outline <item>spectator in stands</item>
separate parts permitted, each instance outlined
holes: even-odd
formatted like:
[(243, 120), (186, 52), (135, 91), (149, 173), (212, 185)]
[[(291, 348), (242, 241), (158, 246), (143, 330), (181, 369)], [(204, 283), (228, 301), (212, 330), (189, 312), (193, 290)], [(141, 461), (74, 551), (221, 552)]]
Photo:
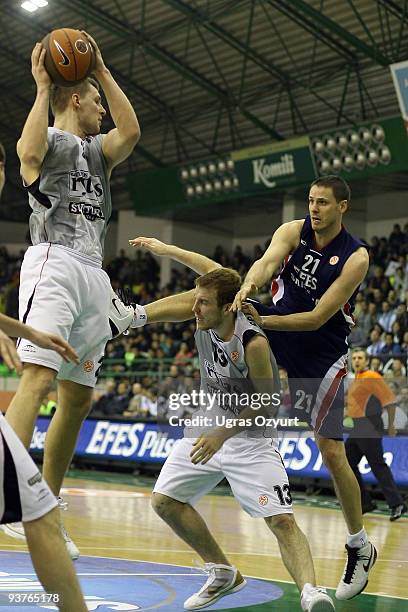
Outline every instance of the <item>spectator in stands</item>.
[(389, 237), (389, 245), (395, 253), (399, 253), (401, 248), (404, 243), (404, 236), (401, 230), (401, 226), (397, 223), (398, 224), (394, 224), (393, 230)]
[[(382, 372), (383, 365), (382, 360), (378, 357), (372, 357), (370, 360), (370, 370), (380, 373)], [(368, 353), (368, 348), (367, 351)]]
[(135, 419), (140, 418), (146, 419), (152, 416), (147, 403), (146, 400), (153, 400), (151, 393), (147, 390), (143, 389), (142, 385), (137, 382), (132, 385), (132, 394), (129, 401), (127, 408), (123, 411), (123, 416), (135, 418)]
[(400, 325), (401, 329), (403, 333), (408, 330), (408, 312), (407, 305), (405, 302), (401, 302), (397, 307), (396, 312), (396, 320)]
[(189, 364), (193, 356), (192, 352), (189, 348), (187, 343), (183, 341), (180, 345), (179, 349), (175, 356), (174, 360), (174, 364), (178, 366), (183, 366)]
[(371, 356), (380, 355), (382, 350), (384, 343), (378, 330), (374, 328), (370, 333), (370, 343), (367, 349), (367, 353)]
[(383, 370), (383, 375), (389, 378), (393, 377), (393, 378), (402, 380), (406, 375), (406, 369), (401, 359), (399, 358), (392, 358), (384, 365)]
[(408, 331), (405, 331), (403, 335), (403, 340), (401, 344), (401, 347), (402, 353), (408, 353)]
[(110, 413), (111, 406), (116, 396), (116, 382), (112, 379), (107, 379), (105, 385), (105, 392), (101, 395), (97, 401), (95, 401), (92, 407), (92, 415), (96, 416), (100, 415), (105, 416)]
[(396, 320), (393, 324), (392, 329), (391, 327), (391, 332), (393, 336), (393, 339), (395, 343), (401, 344), (403, 337), (403, 331), (404, 331), (401, 327), (401, 326), (400, 322)]
[(382, 349), (381, 350), (381, 354), (388, 355), (394, 355), (401, 354), (401, 348), (399, 343), (394, 342), (394, 338), (393, 333), (389, 332), (385, 333), (384, 345)]
[(391, 309), (389, 304), (387, 301), (383, 301), (382, 306), (382, 310), (380, 315), (378, 318), (378, 322), (381, 326), (386, 332), (391, 332), (392, 326), (396, 319), (396, 313)]

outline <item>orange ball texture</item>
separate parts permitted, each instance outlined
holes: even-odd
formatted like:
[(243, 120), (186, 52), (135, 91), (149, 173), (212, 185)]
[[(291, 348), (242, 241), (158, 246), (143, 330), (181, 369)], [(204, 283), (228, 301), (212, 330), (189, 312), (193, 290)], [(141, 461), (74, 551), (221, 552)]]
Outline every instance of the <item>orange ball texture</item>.
[(78, 30), (67, 28), (62, 28), (51, 32), (42, 40), (42, 44), (46, 51), (44, 65), (54, 84), (63, 87), (68, 87), (76, 85), (88, 77), (94, 69), (95, 65), (95, 53), (91, 44), (84, 34)]

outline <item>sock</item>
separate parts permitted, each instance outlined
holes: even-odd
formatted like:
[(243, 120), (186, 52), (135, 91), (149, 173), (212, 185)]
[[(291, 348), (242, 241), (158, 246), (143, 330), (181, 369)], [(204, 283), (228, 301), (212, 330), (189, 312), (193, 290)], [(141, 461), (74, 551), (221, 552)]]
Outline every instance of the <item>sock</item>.
[(347, 545), (353, 548), (360, 548), (364, 546), (368, 543), (368, 536), (364, 527), (363, 526), (362, 530), (355, 534), (348, 534), (347, 539)]
[(131, 328), (138, 328), (142, 327), (146, 324), (148, 319), (145, 308), (144, 306), (135, 303), (134, 308), (134, 316), (133, 320), (131, 324)]

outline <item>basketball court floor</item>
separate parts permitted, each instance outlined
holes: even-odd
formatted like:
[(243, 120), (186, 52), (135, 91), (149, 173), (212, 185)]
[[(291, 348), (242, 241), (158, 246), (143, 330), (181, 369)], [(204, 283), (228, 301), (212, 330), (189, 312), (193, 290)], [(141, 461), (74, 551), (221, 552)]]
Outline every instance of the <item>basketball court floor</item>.
[[(64, 514), (65, 524), (71, 536), (81, 550), (82, 556), (75, 564), (90, 610), (159, 610), (165, 612), (182, 612), (184, 600), (203, 585), (206, 579), (197, 556), (156, 516), (150, 507), (150, 494), (153, 482), (128, 476), (95, 472), (78, 472), (76, 477), (66, 479), (63, 496), (69, 503), (69, 510)], [(246, 589), (222, 599), (207, 609), (243, 612), (300, 612), (299, 595), (281, 561), (276, 541), (262, 520), (247, 516), (225, 489), (217, 489), (216, 494), (205, 497), (198, 506), (213, 533), (231, 560), (249, 579)], [(366, 593), (349, 602), (335, 602), (338, 612), (400, 612), (408, 610), (408, 518), (403, 518), (392, 524), (384, 511), (366, 515), (365, 524), (380, 553)], [(334, 589), (344, 566), (345, 530), (340, 512), (333, 501), (300, 500), (294, 505), (297, 520), (309, 539), (314, 557), (319, 584)], [(42, 589), (36, 578), (24, 544), (0, 532), (0, 609), (18, 610), (20, 606), (10, 602), (13, 593), (41, 593)], [(56, 609), (52, 604), (38, 603), (21, 606), (26, 612), (42, 609)]]

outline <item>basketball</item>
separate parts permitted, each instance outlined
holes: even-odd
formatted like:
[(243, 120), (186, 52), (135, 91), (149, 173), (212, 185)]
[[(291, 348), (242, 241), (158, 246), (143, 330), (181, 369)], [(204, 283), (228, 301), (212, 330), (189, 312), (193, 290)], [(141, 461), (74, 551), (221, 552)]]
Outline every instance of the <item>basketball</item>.
[(69, 87), (77, 84), (89, 76), (95, 65), (95, 54), (92, 46), (85, 36), (78, 30), (63, 28), (51, 31), (42, 41), (42, 45), (46, 49), (45, 62), (45, 67), (52, 80), (55, 85), (65, 87)]

